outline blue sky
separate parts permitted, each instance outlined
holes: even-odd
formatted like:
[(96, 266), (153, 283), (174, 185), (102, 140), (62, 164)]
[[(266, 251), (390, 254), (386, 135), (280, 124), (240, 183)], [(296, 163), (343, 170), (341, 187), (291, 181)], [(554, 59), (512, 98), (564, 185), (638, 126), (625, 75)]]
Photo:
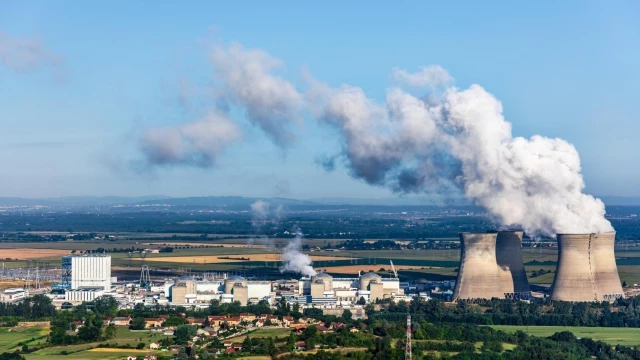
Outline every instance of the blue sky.
[[(4, 1), (0, 3), (0, 33), (15, 39), (37, 40), (58, 63), (19, 69), (0, 62), (0, 196), (42, 197), (76, 195), (133, 195), (162, 194), (174, 196), (224, 195), (314, 197), (392, 197), (391, 191), (352, 178), (343, 166), (330, 173), (314, 163), (318, 156), (335, 153), (342, 146), (334, 130), (307, 117), (297, 130), (298, 140), (284, 152), (237, 109), (230, 112), (244, 135), (226, 148), (213, 167), (162, 166), (140, 173), (121, 165), (141, 157), (137, 140), (145, 129), (181, 125), (195, 120), (216, 104), (205, 90), (212, 81), (212, 68), (209, 60), (211, 44), (237, 42), (248, 48), (259, 48), (282, 60), (286, 67), (277, 73), (293, 84), (303, 86), (302, 67), (332, 87), (345, 83), (362, 87), (373, 99), (383, 99), (393, 67), (415, 71), (421, 66), (437, 64), (448, 70), (460, 88), (477, 82), (502, 101), (505, 116), (513, 125), (514, 135), (528, 137), (535, 134), (562, 138), (574, 144), (581, 156), (587, 191), (599, 195), (640, 196), (640, 162), (635, 145), (640, 126), (637, 98), (640, 87), (640, 24), (637, 20), (640, 4), (634, 1), (604, 2), (473, 2), (455, 3), (404, 2), (398, 6), (387, 2), (206, 2), (140, 2)], [(181, 106), (179, 99), (186, 87), (190, 106)]]

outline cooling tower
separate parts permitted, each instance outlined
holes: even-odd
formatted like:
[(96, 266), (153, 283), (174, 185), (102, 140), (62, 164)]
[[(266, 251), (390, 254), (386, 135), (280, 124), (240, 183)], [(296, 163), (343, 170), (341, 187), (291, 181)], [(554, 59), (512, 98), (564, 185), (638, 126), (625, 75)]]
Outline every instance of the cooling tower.
[(479, 299), (504, 298), (504, 293), (502, 288), (501, 269), (497, 266), (496, 253), (496, 233), (460, 233), (461, 249), (461, 257), (458, 275), (454, 293), (454, 299)]
[(496, 258), (501, 277), (502, 290), (504, 297), (514, 299), (528, 299), (531, 295), (531, 291), (528, 282), (522, 256), (522, 241), (523, 231), (499, 231), (497, 235), (496, 244)]
[(616, 264), (614, 251), (615, 237), (615, 232), (609, 232), (605, 233), (591, 235), (591, 259), (593, 278), (595, 288), (596, 298), (599, 301), (607, 300), (610, 301), (620, 297), (624, 296)]
[(599, 234), (558, 234), (559, 257), (551, 296), (551, 300), (574, 301), (593, 301), (612, 300), (623, 295), (615, 261), (614, 246), (615, 232)]

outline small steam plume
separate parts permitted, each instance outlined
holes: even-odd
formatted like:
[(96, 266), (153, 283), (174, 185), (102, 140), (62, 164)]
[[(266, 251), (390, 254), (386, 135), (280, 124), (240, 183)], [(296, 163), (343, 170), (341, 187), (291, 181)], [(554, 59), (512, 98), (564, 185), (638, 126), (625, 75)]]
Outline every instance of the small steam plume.
[[(301, 243), (303, 235), (300, 229), (296, 229), (295, 238), (287, 243), (285, 247), (279, 250), (282, 256), (283, 265), (280, 270), (283, 272), (288, 271), (300, 273), (309, 276), (314, 276), (316, 272), (311, 265), (312, 261), (309, 256), (301, 252)], [(272, 221), (276, 222), (282, 220), (283, 214), (283, 210), (281, 206), (273, 207), (269, 202), (262, 200), (258, 200), (251, 204), (252, 222), (253, 226), (259, 228), (263, 227), (266, 221)], [(265, 243), (270, 247), (274, 246), (272, 241), (267, 236), (263, 236), (258, 239), (249, 239), (250, 246), (256, 242)]]
[(297, 228), (295, 238), (288, 243), (283, 250), (282, 257), (284, 264), (280, 269), (281, 273), (288, 271), (296, 272), (308, 276), (313, 276), (318, 273), (313, 269), (311, 257), (301, 252), (301, 243), (303, 235), (299, 229)]

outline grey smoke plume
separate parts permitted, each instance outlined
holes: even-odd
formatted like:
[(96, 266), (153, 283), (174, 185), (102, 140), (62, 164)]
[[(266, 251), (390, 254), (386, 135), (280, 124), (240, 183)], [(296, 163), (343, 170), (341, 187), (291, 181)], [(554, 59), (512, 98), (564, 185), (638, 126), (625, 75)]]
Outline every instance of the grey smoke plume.
[(374, 185), (389, 187), (396, 191), (405, 193), (434, 192), (444, 194), (460, 191), (467, 197), (483, 207), (502, 225), (521, 227), (530, 234), (554, 235), (558, 233), (589, 232), (600, 232), (612, 230), (611, 224), (604, 218), (605, 210), (603, 202), (582, 192), (585, 186), (581, 172), (579, 156), (574, 146), (564, 140), (535, 136), (529, 139), (513, 137), (510, 123), (503, 118), (501, 103), (478, 84), (462, 90), (454, 87), (441, 87), (450, 78), (437, 71), (423, 69), (418, 75), (396, 70), (393, 78), (401, 83), (424, 87), (428, 92), (427, 97), (418, 97), (398, 87), (388, 89), (385, 102), (380, 104), (367, 97), (362, 89), (346, 85), (333, 89), (314, 82), (308, 96), (319, 119), (338, 128), (344, 139), (344, 156), (353, 176)]
[(300, 273), (307, 276), (313, 276), (318, 273), (313, 269), (311, 257), (301, 252), (301, 243), (303, 235), (299, 229), (297, 229), (295, 238), (289, 242), (283, 250), (282, 255), (283, 265), (280, 270), (281, 272), (290, 271)]
[(146, 131), (140, 140), (140, 148), (146, 159), (152, 165), (188, 165), (202, 167), (209, 167), (215, 164), (217, 158), (228, 145), (240, 137), (241, 133), (236, 124), (225, 115), (215, 112), (211, 112), (201, 120), (172, 128), (153, 128)]
[(53, 77), (59, 79), (64, 76), (64, 71), (62, 68), (63, 62), (63, 58), (55, 54), (44, 46), (39, 40), (24, 38), (17, 38), (0, 31), (0, 64), (9, 68), (15, 71), (24, 72), (30, 71), (39, 68), (45, 68), (51, 71)]
[(295, 139), (294, 127), (301, 120), (299, 112), (303, 103), (302, 97), (292, 84), (273, 73), (284, 65), (282, 61), (261, 50), (255, 49), (245, 49), (241, 44), (233, 43), (227, 48), (219, 46), (214, 47), (211, 58), (216, 77), (219, 82), (218, 94), (220, 98), (246, 110), (248, 118), (257, 125), (279, 146), (285, 147), (291, 144)]

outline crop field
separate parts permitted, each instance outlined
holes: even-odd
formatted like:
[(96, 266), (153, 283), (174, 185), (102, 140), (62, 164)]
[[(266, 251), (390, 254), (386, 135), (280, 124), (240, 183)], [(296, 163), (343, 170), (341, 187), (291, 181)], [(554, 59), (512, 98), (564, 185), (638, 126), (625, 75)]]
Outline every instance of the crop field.
[[(362, 271), (363, 272), (367, 272), (372, 271), (377, 272), (384, 268), (383, 272), (384, 271), (391, 271), (391, 266), (377, 265), (349, 265), (345, 266), (321, 267), (315, 267), (316, 270), (330, 273), (351, 274), (357, 274)], [(395, 266), (396, 270), (419, 269), (419, 266), (409, 266), (402, 265), (398, 266)]]
[(15, 248), (13, 249), (0, 249), (0, 260), (6, 259), (23, 260), (27, 260), (61, 256), (67, 255), (70, 253), (68, 250), (50, 249), (43, 249), (21, 248)]
[(576, 337), (585, 338), (589, 338), (606, 342), (613, 345), (618, 345), (635, 346), (640, 345), (640, 328), (618, 328), (596, 327), (573, 327), (551, 326), (521, 326), (491, 325), (492, 328), (510, 333), (520, 330), (530, 335), (542, 337), (547, 337), (552, 335), (557, 332), (568, 331), (572, 332)]
[[(204, 264), (209, 263), (228, 263), (248, 261), (280, 261), (280, 254), (273, 253), (269, 254), (248, 254), (245, 253), (241, 254), (231, 254), (224, 256), (183, 256), (161, 257), (149, 257), (144, 260), (151, 262), (158, 261), (173, 263), (200, 263)], [(346, 258), (326, 256), (310, 256), (313, 261), (327, 261), (344, 260)], [(135, 259), (138, 260), (142, 260), (142, 259)]]

